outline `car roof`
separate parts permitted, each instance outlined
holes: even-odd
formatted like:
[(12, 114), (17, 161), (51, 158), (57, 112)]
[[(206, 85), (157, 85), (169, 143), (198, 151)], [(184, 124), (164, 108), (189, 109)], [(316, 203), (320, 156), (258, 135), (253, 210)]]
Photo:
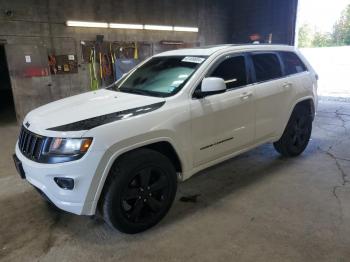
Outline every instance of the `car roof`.
[(265, 44), (243, 44), (238, 45), (234, 44), (225, 44), (223, 45), (203, 46), (199, 47), (182, 49), (173, 50), (160, 53), (154, 56), (180, 56), (184, 55), (189, 56), (209, 56), (217, 52), (222, 51), (239, 51), (243, 50), (252, 51), (271, 51), (275, 50), (286, 51), (294, 51), (296, 47), (292, 46), (285, 45)]

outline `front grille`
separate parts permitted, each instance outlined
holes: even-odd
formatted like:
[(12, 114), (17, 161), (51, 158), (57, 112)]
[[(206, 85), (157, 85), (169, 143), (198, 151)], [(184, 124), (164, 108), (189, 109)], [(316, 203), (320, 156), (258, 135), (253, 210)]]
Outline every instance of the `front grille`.
[(46, 137), (41, 136), (31, 132), (24, 127), (22, 125), (21, 131), (19, 137), (18, 144), (19, 148), (23, 155), (32, 160), (37, 161), (40, 157), (44, 144)]

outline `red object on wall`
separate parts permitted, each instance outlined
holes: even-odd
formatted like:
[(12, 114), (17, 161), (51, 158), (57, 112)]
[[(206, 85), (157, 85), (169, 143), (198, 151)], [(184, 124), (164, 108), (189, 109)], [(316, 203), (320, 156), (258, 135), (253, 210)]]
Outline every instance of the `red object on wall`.
[(24, 77), (42, 77), (47, 76), (49, 75), (49, 71), (48, 68), (36, 67), (29, 67), (24, 70)]
[(256, 33), (249, 36), (249, 37), (251, 41), (259, 41), (261, 37), (259, 34)]

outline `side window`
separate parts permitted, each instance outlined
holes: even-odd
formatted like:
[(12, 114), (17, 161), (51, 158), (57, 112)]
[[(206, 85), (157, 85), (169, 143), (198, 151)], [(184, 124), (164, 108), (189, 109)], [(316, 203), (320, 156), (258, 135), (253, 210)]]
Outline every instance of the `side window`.
[(246, 73), (245, 60), (244, 56), (234, 56), (236, 57), (231, 57), (226, 59), (218, 65), (210, 75), (212, 77), (216, 77), (223, 78), (225, 82), (228, 89), (235, 88), (242, 86), (247, 85), (247, 77)]
[(305, 71), (307, 71), (306, 67), (300, 59), (295, 53), (291, 52), (280, 52), (281, 57), (284, 64), (285, 70), (286, 75), (289, 75), (299, 73)]
[(282, 72), (280, 63), (278, 58), (276, 54), (268, 53), (264, 54), (252, 54), (252, 59), (255, 70), (256, 76), (256, 81), (258, 82), (265, 81), (281, 77), (282, 76)]

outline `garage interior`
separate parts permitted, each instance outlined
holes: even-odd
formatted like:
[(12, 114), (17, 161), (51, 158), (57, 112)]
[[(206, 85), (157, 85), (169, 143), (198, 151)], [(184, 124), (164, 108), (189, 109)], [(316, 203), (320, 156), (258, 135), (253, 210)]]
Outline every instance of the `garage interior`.
[[(33, 188), (19, 178), (12, 161), (12, 156), (23, 118), (30, 110), (49, 102), (95, 89), (90, 71), (92, 50), (98, 46), (110, 55), (112, 49), (120, 52), (118, 59), (128, 59), (137, 63), (156, 53), (171, 49), (221, 44), (251, 43), (257, 36), (261, 43), (284, 44), (291, 45), (295, 44), (295, 30), (298, 4), (298, 0), (238, 1), (183, 0), (169, 1), (153, 0), (105, 1), (89, 0), (85, 1), (51, 0), (42, 1), (28, 0), (0, 0), (0, 129), (2, 141), (0, 151), (0, 261), (94, 261), (98, 260), (113, 261), (337, 261), (350, 261), (350, 195), (348, 174), (350, 170), (350, 100), (346, 98), (334, 98), (320, 97), (318, 112), (313, 125), (312, 138), (305, 152), (297, 158), (285, 159), (279, 156), (270, 145), (265, 145), (201, 172), (179, 186), (175, 202), (168, 215), (155, 227), (141, 234), (127, 235), (112, 230), (99, 218), (78, 216), (50, 209)], [(67, 21), (82, 21), (150, 25), (168, 25), (173, 28), (169, 31), (110, 28), (88, 28), (67, 26)], [(113, 79), (103, 76), (97, 80), (99, 87), (109, 84)], [(192, 31), (174, 31), (174, 27), (192, 27)], [(112, 77), (118, 76), (113, 68)]]
[(4, 45), (0, 45), (0, 99), (0, 116), (1, 122), (12, 122), (16, 121), (15, 115), (15, 111), (13, 95), (12, 93), (11, 86), (10, 78), (5, 54), (5, 50)]

